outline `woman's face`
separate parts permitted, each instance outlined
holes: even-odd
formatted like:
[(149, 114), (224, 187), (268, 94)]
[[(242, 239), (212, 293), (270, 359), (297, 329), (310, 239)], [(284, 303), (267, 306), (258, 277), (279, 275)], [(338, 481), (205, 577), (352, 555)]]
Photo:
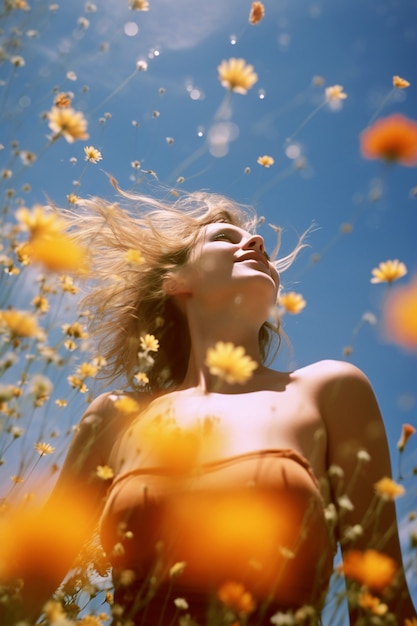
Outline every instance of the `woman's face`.
[[(240, 227), (224, 223), (213, 223), (205, 226), (189, 260), (190, 265), (197, 270), (196, 274), (201, 289), (208, 293), (213, 289), (220, 296), (223, 289), (231, 288), (241, 290), (252, 289), (254, 296), (261, 289), (266, 293), (270, 304), (275, 304), (279, 283), (278, 272), (270, 261), (265, 249), (263, 238), (257, 234), (253, 235)], [(193, 291), (199, 286), (194, 285)]]

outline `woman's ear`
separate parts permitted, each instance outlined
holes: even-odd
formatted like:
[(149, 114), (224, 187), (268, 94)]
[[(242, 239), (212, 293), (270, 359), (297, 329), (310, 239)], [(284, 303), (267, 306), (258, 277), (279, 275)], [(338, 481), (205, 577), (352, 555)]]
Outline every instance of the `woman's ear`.
[(184, 271), (178, 270), (167, 275), (164, 280), (164, 290), (166, 294), (170, 296), (191, 295), (192, 291), (190, 286), (186, 278)]

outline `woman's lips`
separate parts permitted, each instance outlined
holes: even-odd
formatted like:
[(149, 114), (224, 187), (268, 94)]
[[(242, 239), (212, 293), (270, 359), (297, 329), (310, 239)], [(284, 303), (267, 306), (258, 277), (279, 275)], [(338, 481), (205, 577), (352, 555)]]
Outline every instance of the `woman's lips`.
[(266, 258), (263, 254), (255, 252), (251, 252), (243, 255), (236, 260), (236, 262), (241, 262), (251, 260), (255, 261), (261, 264), (269, 270), (269, 264)]

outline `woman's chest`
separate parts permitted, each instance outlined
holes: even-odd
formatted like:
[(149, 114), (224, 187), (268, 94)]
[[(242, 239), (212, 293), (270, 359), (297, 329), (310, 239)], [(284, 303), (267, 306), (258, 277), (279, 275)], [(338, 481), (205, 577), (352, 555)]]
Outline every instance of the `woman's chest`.
[(195, 394), (180, 392), (169, 394), (152, 402), (139, 418), (135, 420), (125, 432), (113, 450), (111, 462), (116, 474), (134, 469), (176, 464), (205, 463), (250, 452), (268, 449), (293, 449), (308, 459), (319, 476), (324, 470), (325, 447), (325, 432), (315, 401), (306, 395), (290, 392), (261, 391), (247, 394)]

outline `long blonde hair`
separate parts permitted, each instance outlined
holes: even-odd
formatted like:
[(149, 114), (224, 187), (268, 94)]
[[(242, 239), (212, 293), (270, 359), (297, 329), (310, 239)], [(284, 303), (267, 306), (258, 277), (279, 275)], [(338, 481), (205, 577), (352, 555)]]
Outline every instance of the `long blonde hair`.
[[(106, 359), (107, 365), (102, 371), (102, 378), (113, 381), (124, 376), (131, 385), (138, 370), (138, 356), (141, 338), (146, 334), (154, 335), (159, 340), (159, 349), (155, 355), (152, 368), (147, 374), (149, 381), (147, 389), (155, 392), (167, 391), (178, 386), (185, 376), (190, 352), (190, 337), (186, 319), (164, 289), (165, 280), (173, 270), (186, 263), (202, 228), (211, 223), (222, 222), (241, 227), (254, 233), (259, 220), (252, 208), (238, 204), (223, 196), (204, 192), (181, 194), (171, 203), (151, 197), (123, 192), (112, 182), (123, 197), (129, 199), (129, 206), (122, 208), (119, 203), (112, 203), (97, 197), (77, 202), (77, 210), (63, 211), (75, 240), (88, 248), (90, 256), (89, 291), (80, 304), (90, 312), (90, 335), (96, 340), (97, 352)], [(259, 342), (261, 357), (265, 362), (275, 342), (275, 356), (280, 341), (278, 317), (264, 323), (259, 332)], [(286, 257), (273, 261), (278, 271), (288, 268), (303, 245), (301, 238), (295, 249)]]

